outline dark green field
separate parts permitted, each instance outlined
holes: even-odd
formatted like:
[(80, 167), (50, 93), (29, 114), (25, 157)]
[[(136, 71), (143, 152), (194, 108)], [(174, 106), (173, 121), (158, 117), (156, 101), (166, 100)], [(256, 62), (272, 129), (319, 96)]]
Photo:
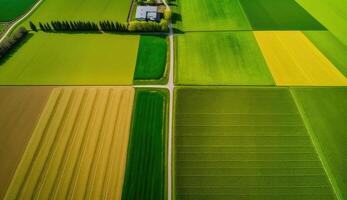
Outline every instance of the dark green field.
[(223, 199), (262, 199), (267, 200), (276, 199), (303, 199), (307, 200), (328, 199), (334, 199), (334, 193), (299, 113), (288, 89), (282, 88), (254, 88), (250, 87), (234, 88), (211, 87), (199, 88), (178, 88), (175, 93), (174, 150), (174, 183), (176, 199), (197, 199), (201, 200), (208, 199), (214, 200)]
[(134, 77), (134, 80), (147, 80), (162, 79), (164, 75), (166, 67), (167, 53), (168, 46), (165, 36), (161, 36), (141, 35), (140, 42), (138, 52), (136, 65)]
[(30, 9), (30, 7), (38, 0), (0, 0), (0, 22), (9, 21), (13, 20), (24, 13), (25, 12)]
[(168, 92), (165, 90), (137, 89), (136, 92), (132, 126), (129, 144), (127, 164), (122, 199), (146, 199), (150, 200), (157, 199), (166, 199), (166, 165), (166, 149), (167, 117)]
[(347, 161), (346, 151), (347, 137), (347, 131), (346, 133), (347, 126), (346, 122), (347, 118), (347, 87), (341, 88), (298, 88), (292, 89), (294, 95), (300, 108), (309, 131), (313, 137), (320, 152), (319, 151), (321, 157), (326, 164), (325, 168), (329, 171), (331, 179), (336, 186), (337, 194), (341, 199), (347, 199), (347, 173), (346, 175), (347, 167), (346, 165)]
[(324, 30), (325, 28), (306, 11), (298, 4), (293, 0), (240, 0), (242, 6), (244, 10), (247, 15), (250, 22), (252, 24), (253, 30)]

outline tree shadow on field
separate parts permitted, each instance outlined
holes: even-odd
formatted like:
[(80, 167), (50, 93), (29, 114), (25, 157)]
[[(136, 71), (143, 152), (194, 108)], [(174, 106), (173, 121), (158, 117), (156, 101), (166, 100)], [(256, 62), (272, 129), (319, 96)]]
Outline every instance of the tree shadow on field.
[(19, 49), (32, 38), (34, 34), (30, 33), (27, 34), (27, 35), (15, 44), (12, 47), (9, 51), (4, 57), (0, 58), (0, 67), (10, 59), (18, 50)]
[(174, 12), (173, 14), (172, 12), (172, 23), (175, 24), (177, 23), (175, 22), (181, 22), (182, 20), (182, 15), (178, 13)]

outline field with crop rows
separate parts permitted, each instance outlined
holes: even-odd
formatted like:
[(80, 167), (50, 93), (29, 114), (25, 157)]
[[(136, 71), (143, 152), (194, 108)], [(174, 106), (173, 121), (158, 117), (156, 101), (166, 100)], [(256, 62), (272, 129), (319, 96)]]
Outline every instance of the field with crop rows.
[(334, 199), (334, 194), (327, 177), (299, 113), (288, 89), (282, 88), (252, 88), (248, 87), (238, 88), (183, 88), (177, 88), (175, 93), (174, 136), (174, 184), (176, 199), (233, 199)]
[(162, 79), (165, 74), (166, 69), (167, 53), (168, 49), (167, 40), (165, 36), (155, 35), (142, 35), (140, 38), (139, 47), (137, 56), (137, 60), (135, 70), (134, 79), (135, 81), (144, 80), (157, 80)]
[(25, 87), (2, 87), (0, 89), (0, 143), (0, 199), (3, 199), (4, 196), (17, 166), (21, 159), (22, 155), (34, 129), (47, 100), (52, 89), (51, 87), (39, 87), (35, 88)]
[(214, 33), (188, 33), (176, 36), (177, 42), (176, 71), (175, 80), (177, 84), (212, 85), (270, 85), (274, 84), (272, 78), (252, 32), (218, 32)]
[(30, 85), (73, 85), (94, 84), (98, 85), (103, 84), (118, 84), (123, 85), (132, 83), (135, 68), (139, 36), (133, 35), (118, 35), (106, 34), (102, 35), (96, 34), (57, 34), (37, 33), (30, 38), (10, 57), (4, 63), (0, 63), (0, 84), (23, 85), (23, 84)]
[(144, 200), (161, 199), (166, 199), (167, 183), (166, 173), (167, 159), (166, 143), (167, 135), (167, 127), (168, 91), (164, 90), (142, 89), (137, 89), (136, 92), (132, 126), (130, 137), (128, 153), (128, 157), (122, 197), (123, 200), (129, 199), (140, 199)]
[(347, 96), (347, 87), (341, 88), (293, 88), (292, 91), (302, 113), (308, 128), (319, 150), (321, 157), (326, 165), (325, 168), (329, 170), (330, 179), (331, 179), (336, 187), (337, 194), (340, 199), (347, 199), (347, 173), (346, 175), (347, 165), (346, 148), (347, 140), (346, 131), (347, 127), (346, 123), (347, 115), (347, 106), (346, 102)]
[(271, 31), (257, 31), (255, 34), (257, 40), (277, 85), (301, 85), (346, 86), (347, 84), (347, 79), (310, 41), (302, 32), (296, 31), (283, 31), (279, 32)]
[(129, 87), (78, 88), (70, 87), (54, 89), (42, 114), (20, 163), (13, 178), (5, 199), (11, 199), (18, 198), (22, 199), (35, 198), (47, 199), (48, 197), (61, 199), (70, 198), (93, 198), (100, 197), (114, 199), (119, 199), (121, 195), (127, 151), (134, 93), (134, 89)]
[(206, 0), (177, 0), (178, 4), (178, 13), (176, 24), (176, 28), (182, 31), (209, 31), (232, 30), (251, 30), (251, 27), (244, 13), (238, 0), (220, 0), (216, 1)]
[(37, 0), (0, 0), (0, 22), (4, 22), (13, 20), (19, 16), (23, 14), (28, 10), (29, 10), (31, 6), (33, 6), (36, 1)]

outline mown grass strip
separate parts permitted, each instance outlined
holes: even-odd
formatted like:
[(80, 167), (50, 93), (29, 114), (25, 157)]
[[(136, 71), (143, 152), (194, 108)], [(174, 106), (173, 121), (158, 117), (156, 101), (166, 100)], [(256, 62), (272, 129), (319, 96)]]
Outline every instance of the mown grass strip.
[(128, 199), (166, 199), (166, 174), (167, 170), (166, 157), (167, 120), (168, 99), (169, 97), (168, 91), (155, 89), (136, 89), (135, 105), (132, 122), (132, 127), (128, 152), (128, 157), (127, 161), (126, 174), (124, 182), (122, 198), (123, 200)]
[(54, 89), (26, 150), (14, 176), (6, 195), (4, 199), (27, 199), (33, 198), (38, 199), (57, 198), (61, 199), (72, 198), (89, 198), (120, 199), (121, 191), (123, 184), (132, 106), (134, 93), (133, 88), (129, 87), (76, 88), (69, 87)]
[(166, 36), (154, 35), (142, 35), (140, 38), (139, 47), (137, 56), (137, 60), (135, 70), (134, 79), (135, 81), (144, 80), (159, 80), (163, 78), (165, 72), (166, 66), (168, 45), (167, 44)]
[(346, 131), (347, 133), (346, 119), (347, 107), (346, 103), (347, 95), (347, 88), (344, 87), (340, 88), (334, 87), (336, 88), (293, 88), (291, 89), (302, 113), (309, 131), (316, 143), (318, 150), (328, 172), (330, 176), (331, 180), (340, 199), (347, 199), (347, 177), (346, 173), (347, 167), (347, 160), (345, 152), (347, 142), (347, 138)]
[(179, 87), (175, 92), (174, 135), (174, 192), (176, 199), (312, 199), (334, 199), (335, 195), (303, 122), (289, 90), (285, 88), (225, 87)]

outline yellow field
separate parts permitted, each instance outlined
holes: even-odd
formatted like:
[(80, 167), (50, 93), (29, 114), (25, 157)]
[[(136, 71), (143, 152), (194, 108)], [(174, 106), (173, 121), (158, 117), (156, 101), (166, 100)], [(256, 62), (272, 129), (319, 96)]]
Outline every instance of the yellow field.
[(275, 80), (277, 85), (299, 85), (322, 86), (334, 86), (347, 85), (347, 80), (323, 54), (310, 42), (302, 32), (298, 31), (256, 31), (255, 35), (259, 45), (264, 55), (268, 65)]
[(130, 87), (67, 87), (54, 89), (35, 129), (31, 139), (9, 187), (5, 199), (46, 199), (50, 198), (57, 199), (120, 199), (124, 176), (130, 125), (134, 94), (134, 89)]

